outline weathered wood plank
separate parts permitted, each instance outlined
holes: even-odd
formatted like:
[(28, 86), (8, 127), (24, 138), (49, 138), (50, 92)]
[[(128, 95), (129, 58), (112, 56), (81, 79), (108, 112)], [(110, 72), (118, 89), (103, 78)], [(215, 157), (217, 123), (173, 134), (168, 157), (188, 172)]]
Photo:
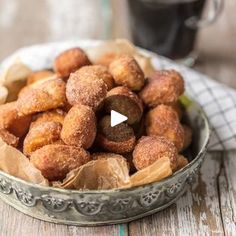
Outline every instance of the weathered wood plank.
[(224, 167), (221, 172), (219, 178), (219, 184), (220, 200), (220, 204), (222, 219), (225, 232), (226, 236), (231, 236), (235, 235), (236, 231), (236, 152), (227, 152), (224, 156), (223, 161)]
[(67, 227), (61, 225), (57, 225), (48, 223), (34, 219), (19, 212), (14, 209), (1, 201), (0, 202), (0, 235), (2, 236), (29, 235), (33, 235), (37, 236), (44, 235), (50, 236), (51, 235), (60, 235), (64, 236), (69, 234), (69, 231)]
[(136, 221), (129, 224), (129, 229), (130, 235), (180, 235), (178, 236), (187, 235), (223, 235), (224, 231), (222, 226), (221, 215), (219, 204), (219, 199), (217, 177), (219, 175), (221, 166), (221, 155), (216, 153), (208, 154), (206, 160), (201, 169), (198, 181), (191, 187), (191, 191), (187, 191), (176, 203), (169, 208), (150, 217), (147, 217), (141, 220)]
[(68, 226), (50, 223), (35, 219), (31, 217), (25, 215), (4, 203), (4, 202), (0, 201), (0, 236), (14, 236), (23, 235), (28, 236), (32, 235), (37, 236), (50, 236), (55, 235), (66, 236), (70, 235), (73, 236), (81, 236), (85, 235), (87, 236), (91, 236), (95, 235), (102, 236), (106, 235), (115, 236), (119, 235), (119, 233), (123, 233), (124, 236), (126, 236), (125, 231), (125, 226), (120, 228), (120, 225), (116, 225), (95, 227), (84, 227)]

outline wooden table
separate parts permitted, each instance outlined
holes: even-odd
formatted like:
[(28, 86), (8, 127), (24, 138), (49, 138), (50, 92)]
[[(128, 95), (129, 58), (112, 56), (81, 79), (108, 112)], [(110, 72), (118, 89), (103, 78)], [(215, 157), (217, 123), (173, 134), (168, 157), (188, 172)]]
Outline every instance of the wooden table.
[[(86, 235), (131, 235), (135, 236), (142, 235), (236, 235), (236, 151), (226, 151), (224, 152), (213, 152), (208, 154), (197, 181), (177, 202), (167, 209), (152, 216), (127, 224), (99, 227), (81, 227), (57, 225), (45, 222), (26, 216), (0, 201), (0, 235), (4, 236), (13, 235)], [(92, 0), (88, 1), (78, 0), (63, 1), (43, 0), (0, 0), (0, 60), (18, 48), (26, 45), (51, 41), (84, 38), (92, 38), (129, 37), (125, 0)], [(236, 88), (236, 26), (235, 22), (236, 0), (227, 0), (224, 11), (217, 23), (199, 33), (198, 49), (200, 56), (199, 62), (194, 68), (209, 75), (215, 79)], [(109, 21), (109, 3), (113, 10), (113, 21), (104, 28), (105, 22)]]

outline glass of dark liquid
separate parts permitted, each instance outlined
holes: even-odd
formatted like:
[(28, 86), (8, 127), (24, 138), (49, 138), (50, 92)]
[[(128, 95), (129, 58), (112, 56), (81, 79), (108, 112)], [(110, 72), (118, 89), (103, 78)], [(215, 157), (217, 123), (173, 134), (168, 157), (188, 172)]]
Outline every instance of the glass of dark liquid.
[(194, 49), (198, 29), (206, 26), (214, 22), (215, 22), (221, 11), (223, 6), (223, 0), (208, 0), (212, 5), (210, 8), (207, 16), (203, 17), (203, 11), (206, 4), (207, 0), (132, 0), (128, 0), (130, 12), (131, 30), (133, 41), (136, 45), (147, 49), (157, 53), (157, 54), (165, 56), (175, 60), (179, 60), (190, 66), (194, 64), (197, 55)]

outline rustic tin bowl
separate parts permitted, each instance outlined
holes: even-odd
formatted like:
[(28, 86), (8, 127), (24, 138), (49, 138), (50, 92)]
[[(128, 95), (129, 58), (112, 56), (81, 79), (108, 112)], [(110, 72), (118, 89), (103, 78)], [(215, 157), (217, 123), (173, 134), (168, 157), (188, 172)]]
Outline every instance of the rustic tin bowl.
[[(48, 187), (44, 187), (26, 182), (0, 171), (0, 198), (7, 203), (22, 212), (33, 217), (50, 222), (77, 225), (97, 225), (119, 223), (127, 222), (152, 214), (165, 208), (172, 204), (179, 197), (183, 194), (187, 187), (194, 179), (204, 159), (210, 134), (209, 124), (205, 114), (196, 102), (189, 100), (186, 109), (186, 117), (194, 132), (193, 142), (189, 150), (186, 154), (190, 160), (189, 164), (169, 177), (159, 182), (154, 183), (128, 189), (116, 190), (90, 191), (66, 190)], [(12, 62), (15, 58), (20, 57), (22, 61), (30, 66), (34, 69), (40, 69), (50, 67), (52, 62), (52, 58), (60, 51), (73, 46), (77, 45), (85, 48), (94, 46), (99, 42), (89, 41), (82, 42), (58, 43), (54, 44), (40, 45), (22, 49), (17, 52), (3, 63), (3, 67)], [(159, 62), (167, 62), (162, 58), (158, 58)], [(42, 62), (39, 66), (38, 61)]]

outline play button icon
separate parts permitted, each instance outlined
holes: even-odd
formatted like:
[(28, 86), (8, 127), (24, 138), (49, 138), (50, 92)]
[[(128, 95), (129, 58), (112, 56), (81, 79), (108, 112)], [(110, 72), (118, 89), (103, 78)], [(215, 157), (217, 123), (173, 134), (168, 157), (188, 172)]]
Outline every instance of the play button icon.
[(125, 116), (120, 113), (113, 110), (111, 110), (111, 127), (113, 127), (127, 120), (129, 118)]

